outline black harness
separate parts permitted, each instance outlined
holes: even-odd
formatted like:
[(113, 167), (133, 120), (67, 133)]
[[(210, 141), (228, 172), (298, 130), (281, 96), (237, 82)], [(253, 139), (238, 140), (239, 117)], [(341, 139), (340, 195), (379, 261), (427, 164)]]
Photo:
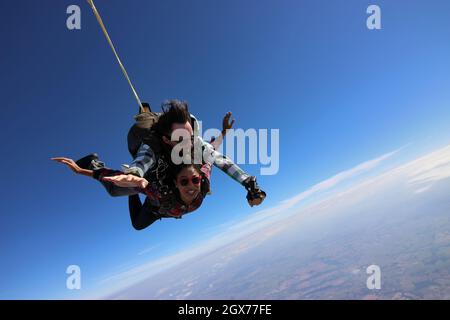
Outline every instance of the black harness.
[(157, 159), (157, 164), (147, 173), (145, 178), (152, 183), (153, 187), (158, 190), (159, 195), (160, 209), (162, 211), (168, 211), (175, 206), (178, 201), (176, 193), (174, 192), (175, 188), (173, 181), (172, 175), (170, 173), (170, 167), (165, 159), (164, 155), (160, 155)]

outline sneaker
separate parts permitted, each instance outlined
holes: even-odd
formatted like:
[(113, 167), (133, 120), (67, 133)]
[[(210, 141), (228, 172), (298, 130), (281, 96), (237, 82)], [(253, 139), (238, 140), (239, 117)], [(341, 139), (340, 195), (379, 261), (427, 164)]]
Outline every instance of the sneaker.
[(97, 154), (95, 153), (91, 154), (90, 154), (76, 161), (76, 164), (80, 167), (84, 169), (92, 170), (93, 169), (93, 165), (92, 162), (94, 161), (98, 161), (99, 158)]

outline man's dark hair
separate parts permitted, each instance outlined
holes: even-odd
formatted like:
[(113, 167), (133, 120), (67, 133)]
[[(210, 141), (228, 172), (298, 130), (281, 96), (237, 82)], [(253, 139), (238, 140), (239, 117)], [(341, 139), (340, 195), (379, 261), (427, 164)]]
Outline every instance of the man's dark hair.
[(162, 136), (169, 136), (171, 133), (172, 124), (177, 123), (183, 124), (188, 122), (192, 125), (187, 103), (183, 101), (174, 100), (163, 101), (162, 106), (163, 114), (159, 117), (158, 121), (155, 126), (156, 131)]

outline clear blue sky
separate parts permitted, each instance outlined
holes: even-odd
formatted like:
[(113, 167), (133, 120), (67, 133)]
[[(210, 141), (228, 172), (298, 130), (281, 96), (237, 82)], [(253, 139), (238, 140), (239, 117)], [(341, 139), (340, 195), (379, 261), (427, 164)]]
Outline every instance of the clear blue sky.
[[(238, 0), (218, 1), (196, 0), (141, 1), (97, 0), (96, 4), (142, 100), (151, 102), (156, 110), (165, 98), (187, 99), (193, 113), (202, 120), (205, 128), (219, 127), (225, 111), (232, 110), (239, 128), (280, 128), (280, 172), (276, 175), (257, 178), (269, 195), (263, 207), (273, 205), (340, 171), (411, 142), (420, 150), (450, 142), (450, 1), (362, 1)], [(217, 169), (213, 170), (212, 194), (198, 211), (180, 220), (163, 220), (140, 232), (133, 230), (129, 221), (126, 198), (110, 198), (96, 181), (81, 177), (48, 159), (53, 156), (79, 157), (95, 151), (113, 168), (130, 161), (126, 145), (126, 134), (138, 107), (85, 0), (0, 1), (1, 71), (2, 122), (0, 140), (3, 149), (0, 228), (0, 298), (77, 298), (82, 293), (65, 290), (66, 266), (76, 264), (82, 268), (83, 290), (88, 291), (105, 275), (176, 251), (207, 236), (216, 226), (248, 215), (256, 210), (247, 206), (243, 189)], [(366, 9), (369, 4), (379, 4), (382, 11), (382, 30), (370, 31), (366, 28)], [(66, 7), (77, 3), (82, 9), (82, 30), (71, 31), (66, 28)], [(254, 174), (259, 174), (259, 165), (245, 165), (245, 169)]]

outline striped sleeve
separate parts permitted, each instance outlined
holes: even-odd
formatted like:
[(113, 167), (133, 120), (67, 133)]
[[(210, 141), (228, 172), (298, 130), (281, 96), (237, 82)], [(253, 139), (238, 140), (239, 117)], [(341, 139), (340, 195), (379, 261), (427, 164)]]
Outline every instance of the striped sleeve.
[(144, 177), (147, 171), (151, 169), (156, 163), (156, 158), (154, 153), (152, 149), (146, 144), (142, 144), (139, 149), (136, 157), (130, 165), (125, 171), (125, 173), (138, 175), (140, 177)]
[(199, 136), (198, 139), (207, 150), (208, 158), (210, 155), (210, 159), (205, 159), (206, 161), (211, 163), (222, 171), (234, 180), (243, 185), (243, 182), (250, 176), (242, 169), (234, 163), (231, 159), (219, 152), (215, 150), (213, 146), (202, 139)]

